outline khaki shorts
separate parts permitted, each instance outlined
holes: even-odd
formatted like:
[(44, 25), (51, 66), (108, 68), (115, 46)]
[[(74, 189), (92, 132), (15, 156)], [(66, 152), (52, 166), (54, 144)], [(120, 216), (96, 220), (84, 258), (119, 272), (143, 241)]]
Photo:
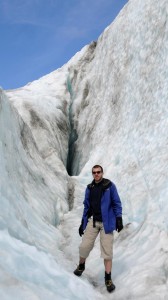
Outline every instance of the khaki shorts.
[(93, 248), (96, 238), (100, 232), (100, 243), (101, 257), (108, 260), (108, 259), (112, 259), (113, 253), (113, 233), (110, 233), (106, 234), (104, 230), (103, 224), (104, 223), (95, 221), (95, 227), (93, 227), (93, 219), (89, 219), (82, 241), (79, 247), (79, 253), (80, 257), (85, 258), (87, 258), (88, 257), (90, 252)]

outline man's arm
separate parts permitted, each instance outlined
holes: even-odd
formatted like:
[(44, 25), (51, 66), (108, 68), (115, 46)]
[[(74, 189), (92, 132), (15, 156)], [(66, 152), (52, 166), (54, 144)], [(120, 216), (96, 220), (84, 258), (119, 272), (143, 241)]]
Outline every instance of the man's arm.
[(79, 234), (81, 237), (84, 233), (84, 231), (86, 227), (88, 219), (88, 213), (90, 206), (89, 195), (90, 197), (90, 191), (88, 187), (87, 187), (85, 191), (85, 197), (83, 202), (84, 206), (83, 214), (82, 217), (81, 224), (79, 228)]
[(120, 198), (116, 187), (114, 183), (113, 182), (110, 189), (111, 195), (112, 205), (114, 213), (116, 217), (120, 217), (118, 216), (122, 217), (122, 206)]
[(120, 198), (118, 194), (117, 188), (116, 187), (114, 183), (112, 183), (112, 185), (110, 189), (111, 193), (112, 204), (114, 213), (116, 217), (116, 229), (119, 233), (123, 228), (122, 213), (122, 206)]
[(85, 191), (85, 197), (83, 202), (84, 206), (83, 214), (82, 219), (84, 219), (88, 217), (88, 213), (90, 206), (90, 200), (89, 202), (90, 195), (90, 191), (88, 187), (87, 187)]

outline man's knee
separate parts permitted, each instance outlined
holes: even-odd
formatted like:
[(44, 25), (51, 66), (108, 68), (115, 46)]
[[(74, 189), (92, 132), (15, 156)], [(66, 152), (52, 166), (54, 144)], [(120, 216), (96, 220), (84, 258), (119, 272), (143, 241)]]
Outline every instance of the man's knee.
[(81, 257), (87, 258), (88, 257), (90, 252), (93, 248), (93, 244), (89, 243), (81, 243), (81, 245), (79, 247), (79, 253)]

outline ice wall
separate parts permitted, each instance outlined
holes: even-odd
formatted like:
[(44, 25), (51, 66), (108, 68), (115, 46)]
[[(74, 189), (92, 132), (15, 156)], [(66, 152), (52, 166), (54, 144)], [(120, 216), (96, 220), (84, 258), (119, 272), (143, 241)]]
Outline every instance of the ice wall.
[(168, 140), (166, 132), (168, 123), (167, 92), (168, 62), (167, 58), (168, 44), (168, 6), (167, 1), (158, 2), (149, 0), (144, 2), (136, 1), (129, 1), (129, 5), (125, 7), (114, 22), (99, 37), (92, 61), (86, 67), (85, 73), (80, 69), (74, 79), (73, 72), (76, 66), (72, 67), (71, 72), (75, 96), (73, 109), (74, 113), (74, 122), (77, 131), (78, 137), (74, 159), (74, 173), (78, 174), (82, 171), (83, 176), (88, 166), (98, 162), (104, 165), (107, 175), (114, 179), (119, 185), (123, 199), (127, 202), (125, 210), (129, 212), (129, 218), (143, 221), (153, 206), (153, 220), (156, 224), (156, 215), (163, 215), (163, 220), (159, 220), (160, 226), (167, 224), (167, 176), (168, 172), (167, 165), (168, 157), (167, 144)]
[[(113, 263), (117, 278), (121, 272), (120, 282), (130, 284), (136, 276), (136, 282), (130, 292), (121, 286), (114, 299), (123, 299), (123, 295), (130, 299), (152, 299), (143, 291), (148, 291), (151, 296), (155, 290), (157, 300), (164, 299), (168, 274), (167, 253), (168, 249), (167, 236), (168, 223), (167, 219), (168, 209), (167, 202), (168, 146), (167, 129), (168, 121), (167, 92), (168, 62), (167, 58), (168, 44), (168, 6), (167, 1), (150, 1), (130, 0), (114, 22), (104, 31), (97, 41), (85, 47), (60, 69), (18, 90), (1, 92), (0, 113), (1, 200), (0, 205), (1, 210), (0, 229), (7, 228), (9, 236), (20, 240), (39, 249), (53, 253), (59, 246), (61, 233), (56, 228), (65, 212), (73, 205), (75, 188), (76, 202), (81, 196), (67, 174), (67, 164), (71, 175), (78, 175), (79, 184), (89, 183), (91, 168), (96, 162), (104, 166), (105, 176), (116, 182), (123, 204), (123, 214), (124, 224), (131, 222), (131, 227), (127, 226), (116, 242), (116, 258)], [(159, 298), (158, 290), (164, 296)], [(73, 230), (71, 238), (74, 239)]]
[[(47, 146), (50, 157), (43, 150), (43, 156), (40, 152), (40, 146), (45, 146), (46, 140), (44, 134), (41, 143), (41, 145), (37, 144), (37, 139), (35, 140), (29, 127), (18, 112), (9, 101), (5, 94), (1, 90), (0, 99), (0, 150), (1, 164), (0, 173), (1, 193), (0, 204), (1, 208), (0, 229), (7, 228), (11, 236), (15, 237), (25, 242), (36, 246), (42, 249), (48, 248), (51, 252), (55, 250), (56, 242), (55, 237), (56, 231), (55, 227), (49, 226), (51, 224), (55, 226), (59, 224), (61, 216), (68, 210), (67, 187), (67, 174), (64, 167), (60, 167), (62, 163), (57, 156), (56, 149), (50, 145)], [(36, 117), (36, 122), (39, 122), (43, 130), (48, 121), (44, 119), (42, 127), (42, 121)], [(54, 163), (56, 161), (59, 167), (57, 169)], [(66, 182), (63, 188), (62, 182)], [(46, 231), (48, 231), (48, 235), (46, 238)], [(43, 158), (44, 153), (47, 155)], [(45, 129), (47, 132), (47, 124)], [(40, 137), (40, 129), (39, 134)]]

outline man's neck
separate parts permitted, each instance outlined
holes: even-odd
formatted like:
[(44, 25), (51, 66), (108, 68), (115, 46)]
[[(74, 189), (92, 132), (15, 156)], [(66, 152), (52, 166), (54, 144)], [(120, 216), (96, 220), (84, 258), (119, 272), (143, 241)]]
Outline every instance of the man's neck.
[(99, 183), (104, 179), (102, 178), (98, 181), (95, 180), (96, 185), (97, 184)]

